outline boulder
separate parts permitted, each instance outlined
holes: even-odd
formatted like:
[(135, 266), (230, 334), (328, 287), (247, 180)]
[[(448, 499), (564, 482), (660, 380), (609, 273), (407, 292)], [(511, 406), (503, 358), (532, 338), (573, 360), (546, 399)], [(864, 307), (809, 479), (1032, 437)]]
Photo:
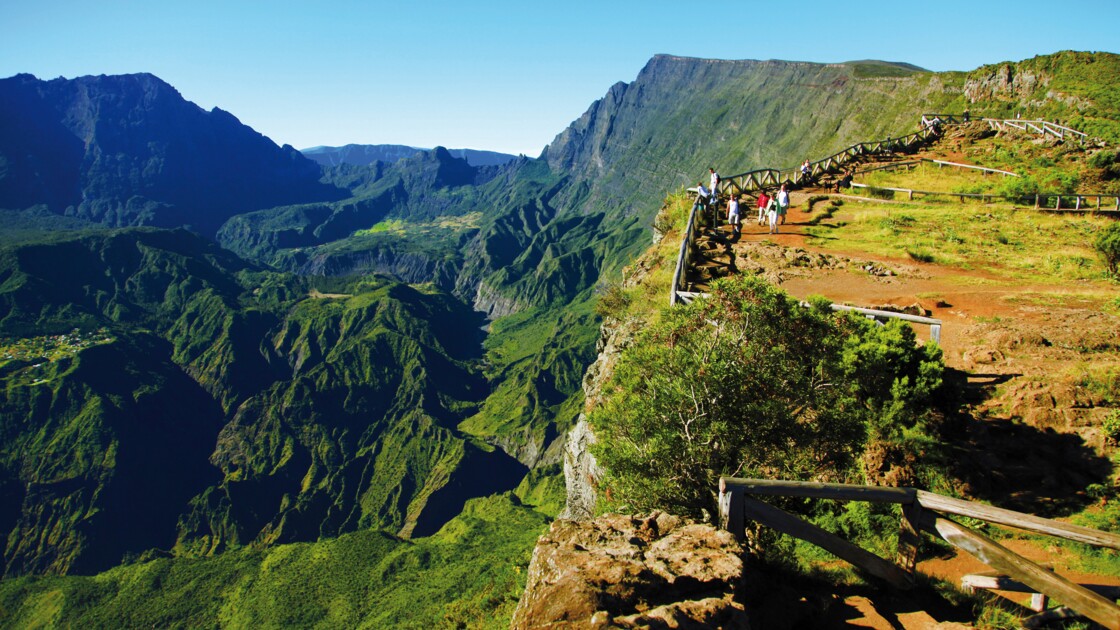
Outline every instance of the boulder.
[(605, 515), (589, 521), (556, 520), (536, 545), (529, 569), (526, 588), (512, 619), (512, 629), (561, 628), (633, 628), (642, 627), (685, 628), (748, 628), (746, 609), (740, 601), (743, 578), (742, 549), (729, 532), (656, 511), (648, 516)]

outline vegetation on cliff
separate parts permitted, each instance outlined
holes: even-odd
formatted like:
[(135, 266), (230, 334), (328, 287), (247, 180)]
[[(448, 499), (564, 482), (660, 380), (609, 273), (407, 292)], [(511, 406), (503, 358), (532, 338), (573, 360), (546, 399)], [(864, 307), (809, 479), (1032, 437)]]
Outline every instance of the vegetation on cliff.
[(589, 416), (599, 441), (595, 453), (607, 474), (603, 482), (605, 507), (627, 511), (663, 510), (699, 517), (716, 513), (715, 495), (720, 475), (826, 481), (864, 481), (861, 455), (868, 446), (902, 453), (930, 448), (926, 430), (932, 395), (941, 386), (942, 358), (937, 345), (917, 346), (912, 329), (898, 322), (883, 327), (853, 314), (837, 315), (822, 301), (805, 308), (758, 277), (742, 276), (715, 283), (710, 298), (663, 313), (659, 322), (643, 330), (620, 357), (600, 403)]

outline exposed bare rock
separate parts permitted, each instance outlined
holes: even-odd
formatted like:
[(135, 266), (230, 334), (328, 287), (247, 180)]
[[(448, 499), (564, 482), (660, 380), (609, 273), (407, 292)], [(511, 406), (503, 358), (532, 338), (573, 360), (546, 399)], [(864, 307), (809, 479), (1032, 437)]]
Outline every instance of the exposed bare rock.
[(562, 628), (749, 628), (746, 611), (739, 598), (743, 574), (742, 549), (728, 532), (656, 511), (648, 516), (609, 515), (581, 522), (558, 519), (538, 542), (529, 569), (526, 589), (513, 616), (512, 629)]

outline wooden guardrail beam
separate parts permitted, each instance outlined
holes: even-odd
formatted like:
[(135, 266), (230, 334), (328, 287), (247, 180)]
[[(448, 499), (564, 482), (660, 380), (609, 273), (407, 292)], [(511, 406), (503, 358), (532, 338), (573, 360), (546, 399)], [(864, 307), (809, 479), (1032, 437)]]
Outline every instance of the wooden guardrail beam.
[(743, 510), (746, 517), (800, 539), (818, 546), (872, 575), (881, 579), (899, 588), (910, 588), (913, 583), (911, 576), (894, 564), (794, 515), (761, 501), (747, 497), (742, 497)]
[(1053, 536), (1097, 546), (1120, 549), (1120, 534), (1102, 531), (1006, 509), (950, 497), (921, 490), (916, 490), (916, 500), (923, 508), (943, 513), (974, 518), (997, 524), (1031, 532)]
[(720, 488), (752, 494), (775, 496), (789, 496), (807, 498), (821, 498), (839, 500), (856, 500), (873, 502), (910, 504), (916, 500), (916, 491), (911, 488), (900, 488), (884, 486), (872, 486), (853, 484), (821, 483), (779, 480), (747, 479), (720, 477)]
[(990, 538), (945, 518), (935, 518), (931, 532), (941, 537), (954, 546), (971, 554), (985, 563), (1033, 589), (1065, 604), (1087, 617), (1109, 628), (1120, 629), (1120, 606), (1102, 596), (1049, 571), (1043, 567), (1010, 551)]

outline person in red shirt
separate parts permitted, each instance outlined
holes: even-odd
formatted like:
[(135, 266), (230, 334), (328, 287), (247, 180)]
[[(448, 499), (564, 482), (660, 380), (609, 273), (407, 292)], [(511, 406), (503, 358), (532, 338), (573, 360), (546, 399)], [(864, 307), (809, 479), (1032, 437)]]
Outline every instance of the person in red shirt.
[(765, 215), (770, 199), (765, 190), (759, 192), (757, 208), (758, 206), (758, 224), (763, 226), (765, 219)]

